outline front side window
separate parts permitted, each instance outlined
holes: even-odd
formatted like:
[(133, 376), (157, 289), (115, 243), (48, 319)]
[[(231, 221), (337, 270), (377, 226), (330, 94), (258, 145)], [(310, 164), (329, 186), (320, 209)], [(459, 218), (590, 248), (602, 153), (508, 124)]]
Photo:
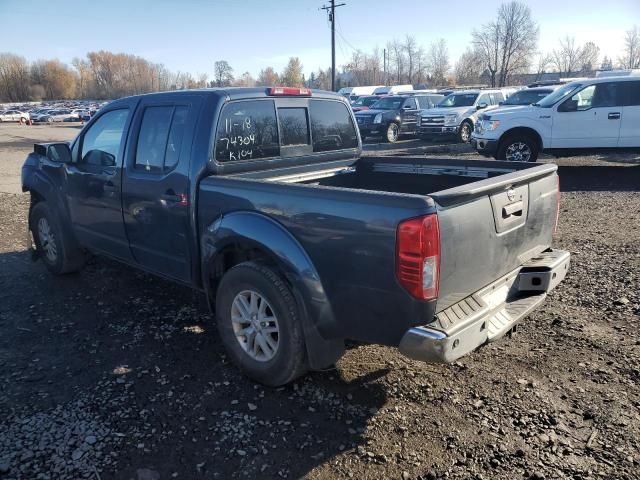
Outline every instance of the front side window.
[(491, 105), (491, 101), (490, 96), (489, 94), (484, 94), (480, 96), (477, 103), (479, 105), (484, 104), (488, 106), (489, 105)]
[(255, 101), (241, 101), (226, 104), (222, 109), (217, 129), (215, 158), (219, 162), (245, 161), (280, 156), (278, 129), (275, 106), (273, 100), (257, 100)]
[(95, 121), (83, 136), (80, 162), (91, 165), (114, 166), (118, 163), (118, 156), (123, 135), (129, 111), (128, 109), (110, 110)]
[(278, 115), (280, 124), (281, 142), (281, 146), (310, 145), (309, 136), (309, 127), (307, 117), (307, 108), (278, 108)]
[(597, 84), (593, 95), (592, 106), (595, 108), (621, 106), (623, 102), (621, 100), (621, 90), (618, 82), (612, 82), (610, 83), (603, 83)]
[(596, 85), (591, 85), (587, 87), (574, 94), (564, 102), (559, 109), (561, 111), (582, 111), (590, 109), (592, 106), (592, 102), (595, 91)]
[(309, 103), (313, 144), (313, 152), (321, 152), (351, 148), (356, 148), (358, 145), (358, 137), (349, 112), (347, 107), (342, 102), (311, 100)]
[(408, 108), (413, 110), (417, 109), (417, 106), (416, 101), (414, 98), (410, 98), (406, 100), (403, 106), (404, 108), (408, 107)]

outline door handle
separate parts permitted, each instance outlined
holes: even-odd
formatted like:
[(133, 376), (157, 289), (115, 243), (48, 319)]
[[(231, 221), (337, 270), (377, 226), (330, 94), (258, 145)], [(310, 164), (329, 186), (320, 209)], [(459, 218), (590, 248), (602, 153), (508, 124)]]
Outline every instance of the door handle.
[(182, 197), (179, 195), (167, 193), (165, 193), (161, 195), (161, 199), (170, 202), (174, 202), (176, 203), (181, 201)]
[(612, 112), (608, 114), (608, 119), (620, 119), (620, 112)]
[(108, 181), (104, 183), (103, 187), (103, 191), (108, 192), (115, 192), (116, 190), (116, 186), (110, 181)]

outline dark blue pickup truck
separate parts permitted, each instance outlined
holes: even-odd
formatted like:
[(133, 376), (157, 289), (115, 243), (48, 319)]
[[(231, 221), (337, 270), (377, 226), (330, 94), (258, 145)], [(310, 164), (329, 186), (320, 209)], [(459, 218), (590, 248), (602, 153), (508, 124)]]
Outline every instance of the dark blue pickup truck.
[(566, 276), (570, 254), (550, 248), (559, 208), (556, 166), (486, 161), (442, 160), (408, 157), (361, 157), (361, 142), (352, 112), (344, 99), (328, 92), (278, 87), (213, 89), (148, 94), (114, 101), (97, 113), (72, 143), (36, 144), (22, 170), (22, 188), (32, 194), (29, 221), (36, 253), (54, 275), (80, 270), (88, 254), (100, 254), (203, 291), (215, 313), (218, 331), (231, 357), (246, 374), (267, 385), (283, 385), (309, 370), (330, 366), (343, 354), (345, 339), (398, 347), (403, 354), (423, 361), (450, 362), (511, 330)]

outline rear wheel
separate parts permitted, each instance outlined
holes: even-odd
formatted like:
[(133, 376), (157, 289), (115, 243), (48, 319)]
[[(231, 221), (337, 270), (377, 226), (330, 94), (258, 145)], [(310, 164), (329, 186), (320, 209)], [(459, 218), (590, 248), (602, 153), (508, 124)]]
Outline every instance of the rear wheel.
[(29, 221), (31, 230), (38, 255), (43, 261), (47, 269), (52, 273), (56, 275), (77, 271), (81, 269), (84, 264), (84, 254), (79, 248), (74, 248), (63, 230), (57, 217), (48, 206), (46, 202), (39, 202), (32, 208)]
[(467, 143), (469, 142), (471, 138), (471, 134), (473, 130), (473, 126), (471, 122), (468, 121), (464, 121), (461, 125), (458, 134), (458, 140), (463, 143)]
[(399, 125), (393, 122), (388, 125), (388, 127), (386, 133), (386, 138), (389, 143), (396, 143), (399, 137)]
[(232, 361), (249, 377), (268, 386), (279, 386), (290, 382), (307, 371), (306, 351), (300, 316), (300, 310), (291, 291), (280, 276), (272, 269), (264, 265), (252, 262), (244, 262), (234, 267), (223, 276), (216, 294), (216, 315), (219, 334)]
[(539, 149), (536, 141), (531, 137), (524, 135), (512, 135), (502, 141), (498, 150), (497, 158), (500, 160), (524, 162), (535, 162), (538, 157)]

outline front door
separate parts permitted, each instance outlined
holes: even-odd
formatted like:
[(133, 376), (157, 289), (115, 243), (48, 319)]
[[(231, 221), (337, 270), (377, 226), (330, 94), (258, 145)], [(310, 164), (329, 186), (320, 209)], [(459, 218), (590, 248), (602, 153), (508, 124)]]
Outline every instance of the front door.
[(68, 186), (66, 191), (70, 217), (74, 231), (82, 245), (92, 250), (100, 251), (127, 260), (131, 257), (122, 219), (121, 194), (122, 163), (125, 141), (132, 109), (124, 106), (102, 112), (81, 134), (74, 143), (72, 149), (72, 163), (65, 165)]
[(131, 141), (126, 160), (126, 174), (123, 180), (123, 212), (125, 227), (133, 257), (143, 268), (182, 281), (189, 281), (191, 277), (191, 230), (189, 218), (190, 204), (194, 199), (190, 198), (189, 165), (193, 132), (196, 115), (195, 106), (184, 96), (180, 102), (161, 102), (151, 98), (142, 100), (135, 117), (133, 131), (138, 132)]
[(570, 98), (561, 103), (554, 113), (552, 131), (552, 148), (590, 148), (613, 147), (617, 146), (620, 129), (622, 108), (618, 103), (617, 82), (608, 82), (588, 86), (576, 93)]

